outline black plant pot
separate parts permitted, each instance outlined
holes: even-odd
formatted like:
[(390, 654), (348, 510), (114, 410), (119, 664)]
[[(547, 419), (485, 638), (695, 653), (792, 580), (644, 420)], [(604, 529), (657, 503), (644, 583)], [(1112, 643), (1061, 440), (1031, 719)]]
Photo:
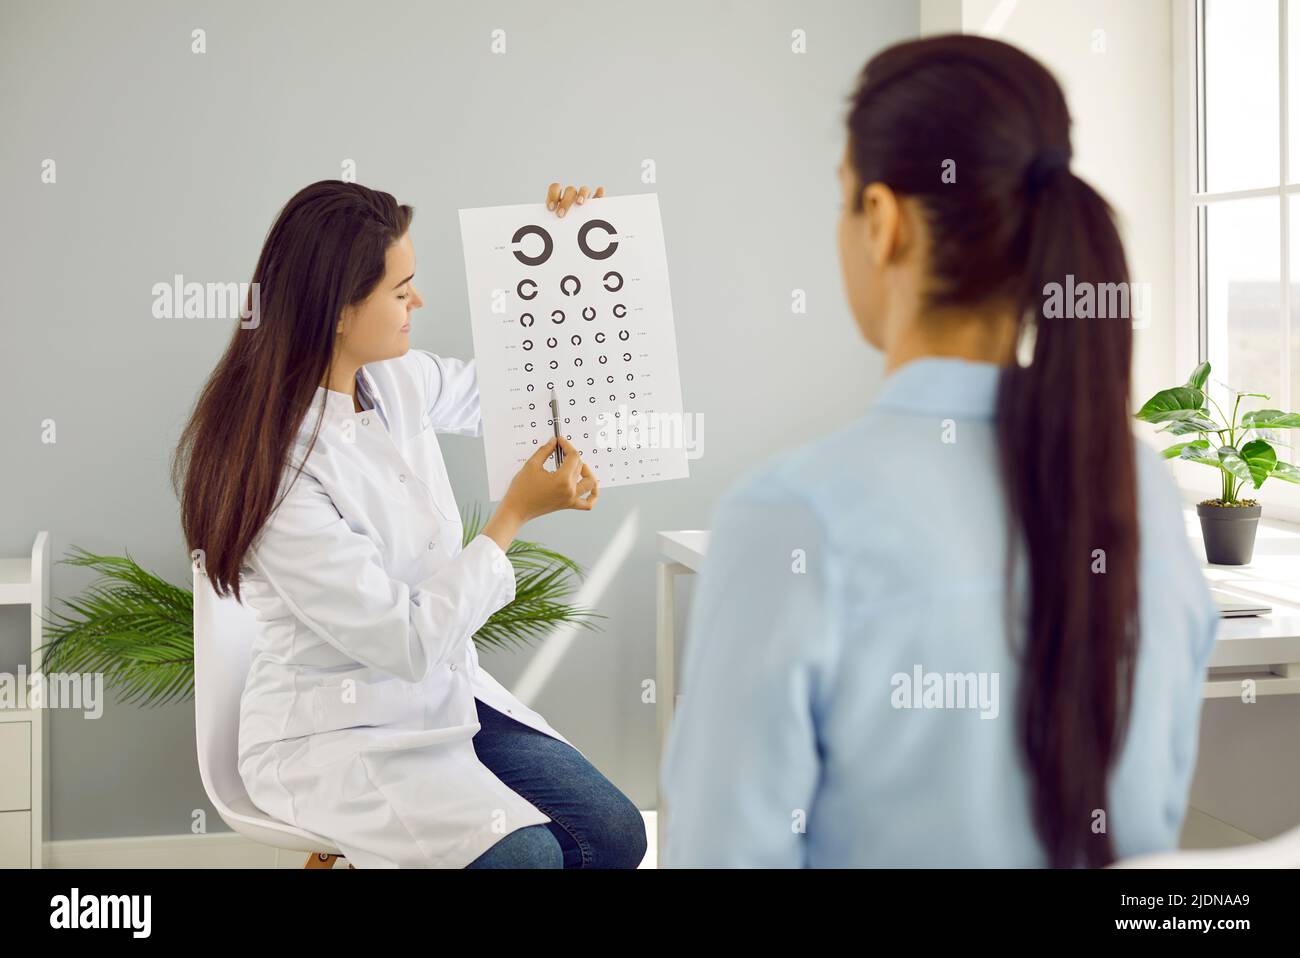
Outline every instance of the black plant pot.
[(1207, 561), (1212, 564), (1231, 565), (1243, 565), (1249, 563), (1252, 556), (1258, 523), (1261, 513), (1261, 506), (1219, 506), (1201, 503), (1196, 506), (1201, 525)]

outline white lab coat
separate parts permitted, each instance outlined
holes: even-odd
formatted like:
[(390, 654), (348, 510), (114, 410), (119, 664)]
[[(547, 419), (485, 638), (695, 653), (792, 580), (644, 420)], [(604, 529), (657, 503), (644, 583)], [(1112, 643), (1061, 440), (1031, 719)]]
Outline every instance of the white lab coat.
[(255, 541), (240, 586), (260, 625), (240, 710), (239, 770), (252, 800), (268, 814), (332, 840), (356, 867), (463, 867), (515, 829), (550, 820), (480, 763), (471, 741), (478, 729), (475, 698), (560, 741), (567, 740), (480, 667), (472, 636), (491, 614), (515, 598), (512, 564), (494, 541), (482, 534), (461, 549), (463, 529), (435, 432), (481, 436), (481, 416), (475, 364), (411, 349), (402, 357), (363, 367), (359, 374), (389, 422), (387, 429), (374, 409), (355, 413), (351, 396), (320, 387), (290, 457), (299, 463), (323, 402), (326, 414), (305, 468)]

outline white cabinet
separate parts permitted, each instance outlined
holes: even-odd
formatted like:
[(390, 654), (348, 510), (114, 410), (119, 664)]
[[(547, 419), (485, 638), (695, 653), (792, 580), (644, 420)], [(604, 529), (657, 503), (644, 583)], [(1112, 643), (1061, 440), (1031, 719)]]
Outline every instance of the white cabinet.
[(31, 868), (31, 811), (23, 811), (0, 812), (0, 867), (9, 868)]
[(31, 756), (30, 752), (31, 724), (25, 720), (0, 724), (0, 812), (15, 811), (31, 811)]
[[(42, 867), (44, 842), (48, 833), (48, 798), (44, 784), (48, 750), (45, 708), (7, 708), (0, 705), (0, 868)], [(44, 644), (42, 614), (48, 606), (49, 568), (48, 533), (43, 531), (37, 535), (30, 558), (0, 559), (0, 605), (25, 604), (31, 606), (31, 642), (30, 665), (22, 675), (30, 690), (31, 675), (42, 674), (40, 646)]]

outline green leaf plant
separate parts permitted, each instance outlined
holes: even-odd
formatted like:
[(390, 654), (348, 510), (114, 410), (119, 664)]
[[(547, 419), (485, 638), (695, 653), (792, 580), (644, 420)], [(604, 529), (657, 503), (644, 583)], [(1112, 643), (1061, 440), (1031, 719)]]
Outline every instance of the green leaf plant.
[(1256, 505), (1256, 500), (1239, 498), (1246, 482), (1258, 490), (1269, 477), (1300, 484), (1300, 468), (1279, 458), (1269, 435), (1274, 430), (1300, 428), (1300, 414), (1272, 409), (1251, 410), (1239, 415), (1240, 402), (1247, 397), (1269, 399), (1267, 394), (1239, 391), (1226, 386), (1233, 396), (1232, 415), (1228, 418), (1206, 388), (1211, 368), (1209, 362), (1201, 362), (1185, 384), (1156, 392), (1135, 415), (1138, 420), (1163, 426), (1159, 431), (1176, 436), (1196, 436), (1173, 444), (1163, 451), (1164, 458), (1188, 460), (1212, 467), (1221, 473), (1221, 490), (1219, 498), (1208, 502), (1223, 506)]
[[(175, 585), (142, 568), (128, 553), (125, 557), (97, 555), (74, 546), (62, 563), (91, 568), (101, 576), (73, 600), (60, 599), (67, 610), (43, 615), (48, 640), (42, 647), (42, 674), (102, 672), (105, 686), (116, 689), (124, 701), (144, 705), (161, 705), (191, 699), (194, 685), (193, 596), (191, 588)], [(496, 649), (533, 643), (564, 622), (599, 629), (592, 620), (605, 616), (564, 601), (584, 572), (576, 562), (537, 543), (516, 539), (506, 552), (516, 575), (516, 598), (493, 614), (472, 638), (479, 649)], [(481, 522), (477, 506), (462, 520), (465, 545), (479, 533)]]

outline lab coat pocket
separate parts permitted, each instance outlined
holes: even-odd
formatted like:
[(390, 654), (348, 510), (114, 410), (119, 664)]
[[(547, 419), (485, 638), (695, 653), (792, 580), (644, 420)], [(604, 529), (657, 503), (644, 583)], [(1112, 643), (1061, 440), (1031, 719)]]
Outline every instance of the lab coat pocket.
[(418, 685), (397, 680), (374, 683), (346, 681), (336, 684), (319, 685), (311, 691), (313, 729), (317, 734), (355, 728), (371, 728), (407, 724), (414, 718), (423, 718), (423, 707)]

